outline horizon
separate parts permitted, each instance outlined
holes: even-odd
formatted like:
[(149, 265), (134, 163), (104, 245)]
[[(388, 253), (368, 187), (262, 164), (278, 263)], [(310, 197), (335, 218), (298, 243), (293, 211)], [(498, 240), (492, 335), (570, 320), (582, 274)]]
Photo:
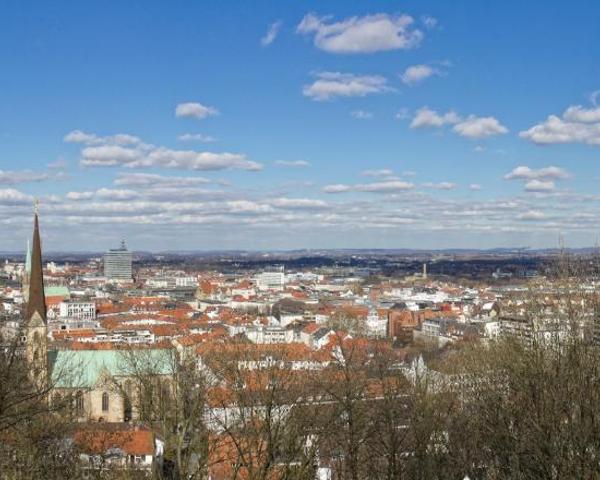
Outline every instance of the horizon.
[(600, 146), (600, 58), (600, 4), (589, 0), (544, 2), (543, 8), (513, 0), (492, 6), (472, 1), (378, 1), (356, 4), (333, 1), (287, 5), (279, 2), (184, 2), (169, 6), (153, 1), (138, 3), (88, 2), (59, 9), (47, 3), (8, 2), (0, 19), (0, 56), (7, 74), (0, 78), (3, 101), (0, 116), (0, 252), (24, 252), (31, 230), (34, 198), (40, 198), (40, 226), (45, 252), (102, 253), (125, 239), (132, 252), (285, 252), (303, 250), (411, 250), (418, 251), (519, 249), (521, 244), (532, 250), (558, 249), (562, 238), (569, 249), (591, 249), (598, 241), (600, 210), (598, 154)]

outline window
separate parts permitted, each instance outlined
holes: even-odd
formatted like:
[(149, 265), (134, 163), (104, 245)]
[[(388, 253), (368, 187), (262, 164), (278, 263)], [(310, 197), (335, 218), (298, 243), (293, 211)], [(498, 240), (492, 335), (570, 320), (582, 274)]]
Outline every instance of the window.
[(84, 411), (84, 403), (83, 394), (80, 390), (76, 395), (75, 400), (75, 405), (76, 415), (80, 417), (83, 415)]
[(109, 396), (107, 392), (104, 392), (102, 395), (102, 410), (103, 412), (107, 412), (109, 409)]

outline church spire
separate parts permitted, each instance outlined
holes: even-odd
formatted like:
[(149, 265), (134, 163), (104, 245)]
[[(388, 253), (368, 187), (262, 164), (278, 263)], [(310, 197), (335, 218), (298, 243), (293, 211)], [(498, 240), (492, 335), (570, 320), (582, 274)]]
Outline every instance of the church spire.
[(44, 290), (42, 261), (41, 250), (41, 245), (38, 220), (38, 203), (36, 199), (34, 219), (34, 228), (31, 253), (31, 266), (29, 286), (29, 298), (27, 308), (27, 319), (31, 320), (36, 312), (44, 324), (46, 323), (46, 310)]

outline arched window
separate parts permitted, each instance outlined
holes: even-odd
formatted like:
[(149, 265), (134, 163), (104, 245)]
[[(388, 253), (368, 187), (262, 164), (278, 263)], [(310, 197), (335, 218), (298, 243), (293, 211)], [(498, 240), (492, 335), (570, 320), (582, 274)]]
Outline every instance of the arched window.
[(102, 411), (104, 412), (108, 412), (109, 408), (109, 394), (106, 392), (105, 391), (102, 395)]

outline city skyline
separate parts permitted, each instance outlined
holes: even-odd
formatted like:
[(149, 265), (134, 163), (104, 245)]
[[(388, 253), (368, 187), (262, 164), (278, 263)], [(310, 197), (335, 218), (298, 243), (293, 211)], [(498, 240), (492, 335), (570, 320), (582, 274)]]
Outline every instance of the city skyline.
[(595, 245), (600, 221), (599, 170), (595, 163), (600, 151), (600, 60), (598, 51), (600, 6), (591, 1), (545, 2), (543, 7), (511, 1), (489, 7), (478, 2), (373, 2), (354, 4), (330, 1), (285, 5), (281, 2), (235, 3), (185, 2), (166, 10), (161, 2), (70, 5), (56, 11), (56, 5), (8, 1), (0, 19), (0, 58), (7, 73), (0, 78), (0, 217), (2, 250), (24, 251), (30, 229), (34, 198), (39, 198), (45, 251), (105, 251), (125, 237), (132, 250), (279, 250), (309, 248), (442, 248), (557, 247), (561, 235), (569, 248)]

